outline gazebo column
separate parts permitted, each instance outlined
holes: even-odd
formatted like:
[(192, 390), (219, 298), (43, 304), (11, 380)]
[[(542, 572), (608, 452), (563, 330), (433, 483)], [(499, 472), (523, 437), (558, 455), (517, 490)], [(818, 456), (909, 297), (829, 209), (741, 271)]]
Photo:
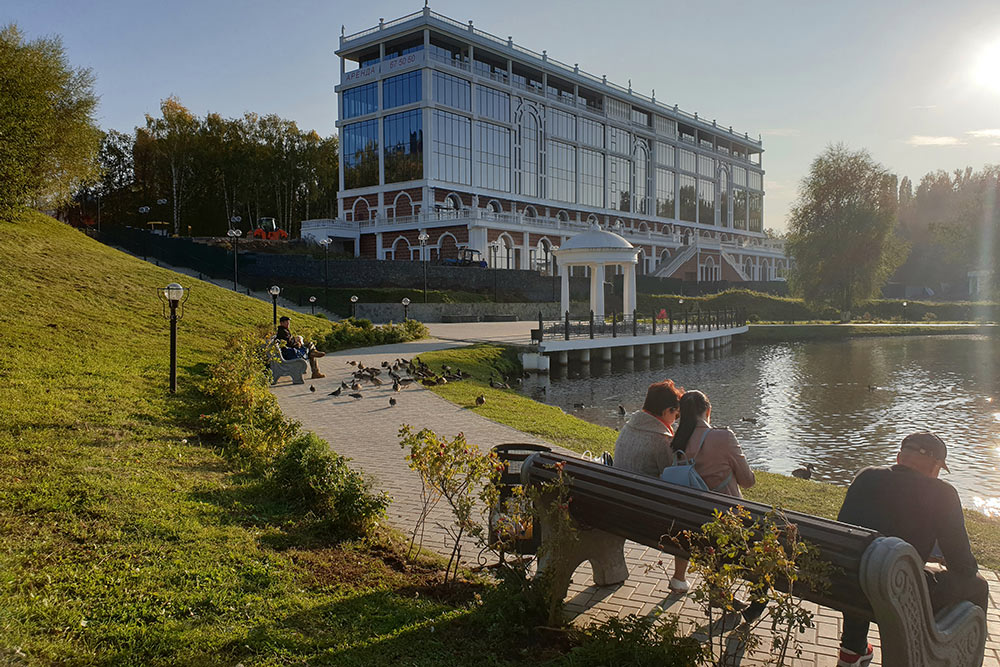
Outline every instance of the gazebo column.
[(604, 264), (591, 264), (590, 304), (596, 319), (601, 320), (604, 318), (604, 291), (605, 269)]
[(570, 267), (567, 266), (560, 262), (558, 268), (560, 274), (561, 284), (560, 311), (559, 313), (560, 317), (564, 317), (566, 312), (570, 309), (570, 282), (569, 277)]
[(624, 271), (623, 278), (623, 309), (626, 315), (630, 315), (636, 310), (636, 263), (626, 263), (623, 267)]

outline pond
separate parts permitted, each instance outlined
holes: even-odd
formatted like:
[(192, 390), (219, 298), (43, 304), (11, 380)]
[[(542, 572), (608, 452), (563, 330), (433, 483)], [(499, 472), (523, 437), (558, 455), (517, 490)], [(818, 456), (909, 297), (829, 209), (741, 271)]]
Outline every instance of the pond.
[(753, 468), (785, 474), (807, 463), (815, 464), (814, 479), (846, 486), (861, 467), (894, 463), (900, 440), (908, 433), (931, 429), (948, 443), (950, 472), (941, 477), (957, 488), (966, 506), (1000, 516), (1000, 385), (996, 373), (1000, 339), (980, 336), (914, 336), (758, 345), (735, 345), (726, 351), (688, 359), (665, 357), (665, 361), (636, 362), (634, 367), (593, 368), (584, 377), (577, 368), (542, 383), (525, 385), (523, 392), (590, 422), (618, 428), (625, 422), (619, 415), (619, 404), (630, 413), (641, 408), (648, 384), (668, 377), (683, 387), (704, 391), (713, 403), (712, 425), (730, 427), (738, 437)]

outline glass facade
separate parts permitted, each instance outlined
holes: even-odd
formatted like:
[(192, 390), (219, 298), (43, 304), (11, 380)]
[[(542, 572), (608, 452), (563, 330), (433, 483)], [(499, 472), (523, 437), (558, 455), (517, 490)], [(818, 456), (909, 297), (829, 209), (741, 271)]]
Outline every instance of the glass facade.
[(696, 222), (697, 215), (696, 181), (693, 177), (681, 174), (679, 177), (679, 220), (689, 222)]
[(632, 210), (642, 214), (648, 213), (648, 186), (647, 182), (649, 158), (649, 144), (647, 139), (637, 137), (633, 154), (634, 162), (634, 179), (633, 188), (634, 198)]
[(471, 111), (471, 85), (467, 80), (447, 74), (435, 71), (433, 75), (433, 97), (435, 102), (464, 111)]
[(571, 114), (557, 109), (549, 108), (548, 113), (547, 125), (546, 129), (549, 137), (566, 140), (571, 142), (576, 140), (576, 118)]
[(608, 173), (609, 186), (608, 208), (624, 211), (631, 211), (631, 192), (630, 188), (632, 163), (629, 159), (615, 156), (608, 156), (609, 175)]
[(696, 173), (697, 166), (696, 155), (691, 151), (680, 149), (678, 151), (678, 165), (679, 169), (693, 173)]
[(748, 210), (747, 191), (741, 189), (733, 188), (733, 225), (734, 229), (747, 230), (747, 220)]
[(749, 174), (749, 187), (754, 189), (761, 190), (763, 189), (762, 184), (762, 174), (758, 172), (751, 171)]
[(414, 71), (388, 78), (383, 81), (383, 109), (389, 109), (420, 101), (422, 97), (422, 70), (414, 70)]
[(749, 193), (749, 231), (758, 232), (762, 232), (762, 195), (759, 193)]
[(675, 187), (674, 178), (674, 172), (667, 169), (656, 168), (656, 192), (655, 213), (658, 217), (669, 218), (674, 218)]
[(715, 174), (715, 160), (704, 156), (698, 155), (698, 174), (710, 178), (714, 178)]
[(698, 185), (698, 222), (707, 225), (715, 225), (715, 183), (710, 181), (703, 180), (699, 180)]
[(484, 86), (477, 86), (477, 101), (476, 99), (477, 113), (488, 118), (505, 123), (510, 121), (510, 98), (509, 94)]
[(585, 145), (597, 148), (604, 148), (604, 127), (603, 123), (598, 122), (583, 118), (579, 118), (580, 142)]
[(630, 155), (632, 151), (631, 138), (631, 133), (613, 126), (609, 126), (608, 131), (608, 150), (620, 154)]
[(579, 161), (580, 169), (580, 203), (585, 205), (604, 208), (605, 181), (604, 170), (604, 155), (599, 152), (581, 148)]
[(566, 202), (576, 202), (576, 147), (557, 141), (550, 140), (547, 145), (548, 179), (548, 194), (550, 198)]
[(471, 122), (468, 118), (436, 109), (433, 113), (433, 156), (435, 177), (440, 180), (458, 184), (471, 184)]
[(372, 83), (345, 90), (342, 95), (344, 119), (348, 119), (377, 112), (378, 106), (378, 100), (377, 83)]
[(378, 121), (374, 119), (343, 126), (341, 134), (341, 148), (343, 152), (344, 174), (344, 184), (347, 189), (378, 185), (379, 175)]
[(517, 173), (517, 192), (524, 195), (538, 197), (542, 196), (540, 160), (541, 138), (541, 129), (539, 120), (534, 113), (533, 107), (524, 106), (521, 111), (522, 115), (521, 122), (518, 128)]
[(728, 173), (724, 170), (720, 170), (719, 181), (719, 190), (720, 224), (725, 227), (730, 226), (729, 222)]
[(419, 108), (405, 112), (386, 116), (383, 120), (384, 158), (384, 175), (386, 183), (393, 183), (421, 179), (423, 175), (423, 149), (422, 112)]
[(505, 192), (510, 192), (511, 156), (511, 134), (508, 128), (477, 120), (476, 127), (479, 149), (479, 154), (476, 159), (479, 184), (484, 187)]
[(664, 166), (673, 167), (675, 163), (675, 150), (673, 146), (664, 142), (657, 141), (655, 147), (655, 155), (657, 163)]

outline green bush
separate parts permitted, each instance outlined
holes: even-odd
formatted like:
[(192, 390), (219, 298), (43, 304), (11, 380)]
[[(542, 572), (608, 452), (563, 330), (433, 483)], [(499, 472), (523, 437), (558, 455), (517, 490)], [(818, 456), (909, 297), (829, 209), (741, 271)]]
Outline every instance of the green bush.
[(337, 532), (356, 533), (367, 533), (385, 513), (389, 503), (389, 497), (383, 492), (372, 492), (370, 480), (361, 473), (350, 468), (347, 464), (348, 459), (332, 451), (327, 443), (310, 431), (292, 440), (276, 463), (273, 480), (282, 492), (324, 518)]
[(627, 665), (637, 667), (687, 667), (698, 664), (708, 656), (707, 648), (692, 637), (683, 636), (676, 616), (664, 617), (659, 623), (657, 617), (629, 614), (621, 618), (613, 616), (600, 623), (593, 623), (579, 633), (580, 644), (568, 654), (565, 664), (571, 667), (593, 667), (608, 665)]
[(350, 348), (382, 345), (400, 343), (423, 338), (429, 334), (426, 328), (421, 322), (409, 319), (399, 324), (392, 323), (376, 326), (366, 319), (347, 318), (339, 322), (332, 323), (332, 329), (319, 344), (320, 348), (327, 351), (333, 351)]

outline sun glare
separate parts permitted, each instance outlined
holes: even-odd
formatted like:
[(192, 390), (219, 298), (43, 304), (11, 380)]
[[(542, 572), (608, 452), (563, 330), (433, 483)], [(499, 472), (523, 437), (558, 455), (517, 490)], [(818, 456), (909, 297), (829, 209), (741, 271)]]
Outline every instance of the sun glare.
[(976, 83), (984, 87), (1000, 93), (1000, 37), (992, 43), (985, 46), (980, 53), (975, 65), (973, 72), (973, 78)]

